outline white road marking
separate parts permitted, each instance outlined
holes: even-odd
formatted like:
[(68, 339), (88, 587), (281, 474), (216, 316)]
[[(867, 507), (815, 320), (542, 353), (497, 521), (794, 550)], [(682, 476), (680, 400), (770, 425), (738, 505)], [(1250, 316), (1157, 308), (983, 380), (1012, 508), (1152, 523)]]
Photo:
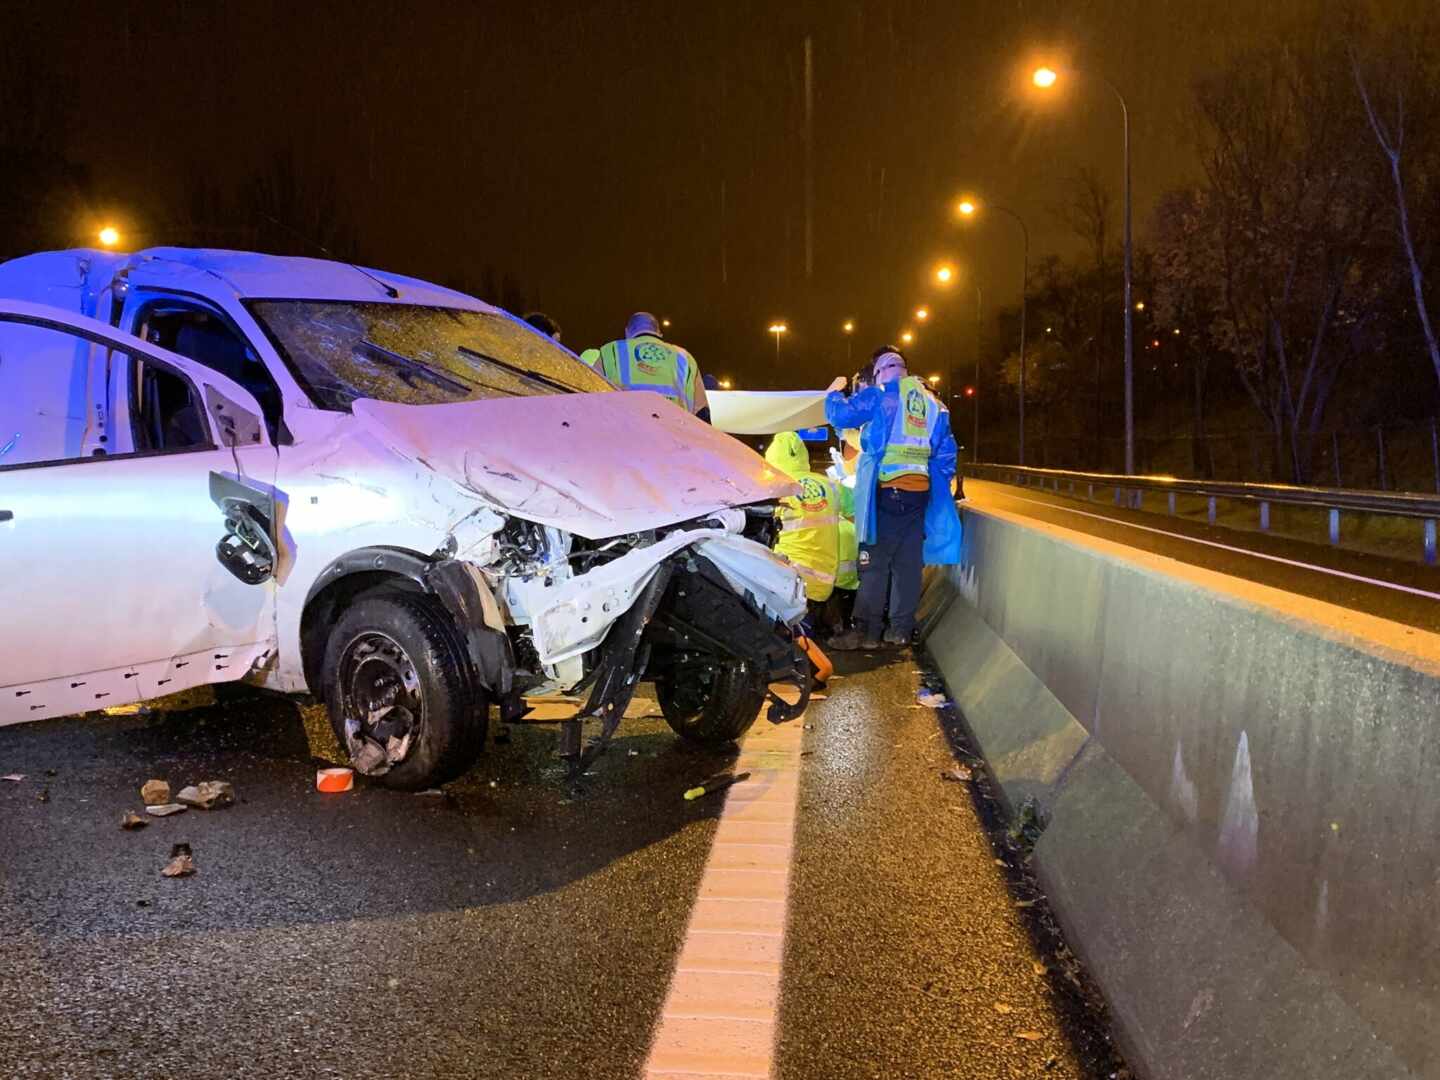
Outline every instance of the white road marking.
[[(744, 741), (735, 772), (751, 771), (750, 779), (728, 789), (711, 850), (644, 1071), (647, 1080), (675, 1080), (700, 1077), (769, 1079), (772, 1073), (803, 735), (801, 719), (775, 727), (761, 719)], [(774, 842), (756, 841), (759, 834)]]
[(1058, 510), (1147, 532), (1269, 561), (1440, 601), (1440, 593), (1350, 573), (1332, 568), (1290, 559), (1138, 524), (1119, 518), (1084, 511), (1060, 504), (1027, 498), (1002, 491), (1006, 497), (1022, 502)]

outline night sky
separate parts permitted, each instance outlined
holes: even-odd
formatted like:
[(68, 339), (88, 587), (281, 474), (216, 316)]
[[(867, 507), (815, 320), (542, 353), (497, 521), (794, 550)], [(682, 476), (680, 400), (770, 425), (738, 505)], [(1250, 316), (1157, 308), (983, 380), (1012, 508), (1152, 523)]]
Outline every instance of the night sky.
[[(703, 369), (750, 387), (815, 387), (897, 334), (909, 309), (928, 301), (937, 315), (911, 352), (915, 369), (973, 360), (975, 283), (993, 300), (1016, 300), (1020, 276), (1019, 231), (1003, 216), (960, 228), (948, 208), (963, 190), (1009, 205), (1029, 220), (1035, 256), (1078, 247), (1053, 214), (1065, 177), (1084, 164), (1098, 169), (1120, 200), (1120, 108), (1101, 81), (1070, 81), (1064, 93), (1038, 101), (1023, 79), (1033, 61), (1057, 59), (1110, 76), (1125, 92), (1132, 110), (1137, 230), (1156, 194), (1194, 172), (1186, 118), (1192, 78), (1210, 63), (1306, 4), (1145, 1), (942, 3), (871, 0), (780, 5), (640, 2), (441, 5), (152, 2), (35, 5), (9, 27), (67, 90), (71, 117), (55, 126), (68, 154), (91, 169), (95, 219), (115, 219), (137, 246), (172, 242), (198, 180), (229, 191), (285, 151), (314, 185), (331, 184), (368, 263), (436, 280), (479, 283), (486, 275), (512, 274), (528, 301), (558, 318), (575, 350), (617, 336), (629, 312), (645, 307), (674, 320), (671, 337), (695, 351)], [(808, 35), (813, 53), (813, 245), (807, 274), (804, 55)], [(959, 284), (942, 295), (928, 281), (942, 256), (962, 267)], [(768, 324), (779, 317), (791, 325), (778, 370)], [(849, 365), (839, 323), (848, 316), (860, 323)]]

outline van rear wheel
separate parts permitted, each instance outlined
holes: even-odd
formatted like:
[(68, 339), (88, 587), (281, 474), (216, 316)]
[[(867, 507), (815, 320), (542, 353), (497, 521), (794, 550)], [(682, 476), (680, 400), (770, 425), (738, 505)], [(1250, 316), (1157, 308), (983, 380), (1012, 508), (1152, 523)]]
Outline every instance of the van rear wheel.
[(324, 692), (332, 728), (356, 769), (388, 787), (416, 791), (454, 779), (469, 769), (483, 746), (488, 718), (488, 703), (468, 674), (462, 642), (444, 610), (428, 597), (399, 593), (383, 593), (363, 597), (346, 610), (329, 633), (323, 669)]

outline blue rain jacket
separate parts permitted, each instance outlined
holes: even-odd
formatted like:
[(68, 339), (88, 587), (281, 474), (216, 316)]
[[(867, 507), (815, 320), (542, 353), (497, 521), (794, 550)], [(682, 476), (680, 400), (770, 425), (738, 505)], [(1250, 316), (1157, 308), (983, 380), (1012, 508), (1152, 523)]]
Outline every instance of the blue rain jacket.
[[(867, 387), (848, 398), (840, 391), (828, 393), (825, 403), (826, 420), (837, 430), (861, 428), (861, 454), (857, 467), (854, 493), (856, 532), (861, 543), (876, 543), (875, 505), (878, 487), (878, 466), (885, 452), (896, 411), (900, 406), (898, 379), (882, 387)], [(959, 564), (962, 526), (950, 487), (956, 471), (957, 451), (947, 408), (935, 400), (942, 412), (932, 434), (929, 467), (930, 491), (925, 517), (924, 564), (929, 565)]]

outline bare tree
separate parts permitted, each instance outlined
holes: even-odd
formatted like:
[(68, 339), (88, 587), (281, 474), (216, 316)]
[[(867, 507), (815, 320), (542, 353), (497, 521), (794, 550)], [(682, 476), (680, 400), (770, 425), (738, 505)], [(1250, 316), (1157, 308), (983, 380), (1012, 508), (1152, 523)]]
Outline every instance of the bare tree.
[(1424, 30), (1408, 26), (1404, 35), (1394, 34), (1379, 50), (1378, 65), (1383, 74), (1373, 81), (1388, 82), (1386, 97), (1393, 97), (1393, 110), (1385, 111), (1372, 97), (1360, 57), (1352, 44), (1350, 53), (1351, 71), (1371, 130), (1387, 164), (1393, 186), (1397, 237), (1403, 250), (1425, 343), (1436, 377), (1440, 381), (1440, 347), (1428, 312), (1423, 271), (1412, 226), (1404, 165), (1408, 122), (1410, 138), (1435, 138), (1439, 104), (1433, 83), (1436, 74), (1426, 60), (1433, 54), (1426, 46), (1436, 38), (1433, 21)]
[(1107, 244), (1113, 222), (1114, 197), (1096, 169), (1084, 165), (1066, 178), (1063, 198), (1053, 209), (1054, 216), (1086, 244), (1092, 259), (1095, 296), (1095, 328), (1092, 336), (1094, 379), (1094, 423), (1095, 457), (1098, 467), (1103, 428), (1103, 358), (1105, 350), (1105, 328), (1107, 309)]

